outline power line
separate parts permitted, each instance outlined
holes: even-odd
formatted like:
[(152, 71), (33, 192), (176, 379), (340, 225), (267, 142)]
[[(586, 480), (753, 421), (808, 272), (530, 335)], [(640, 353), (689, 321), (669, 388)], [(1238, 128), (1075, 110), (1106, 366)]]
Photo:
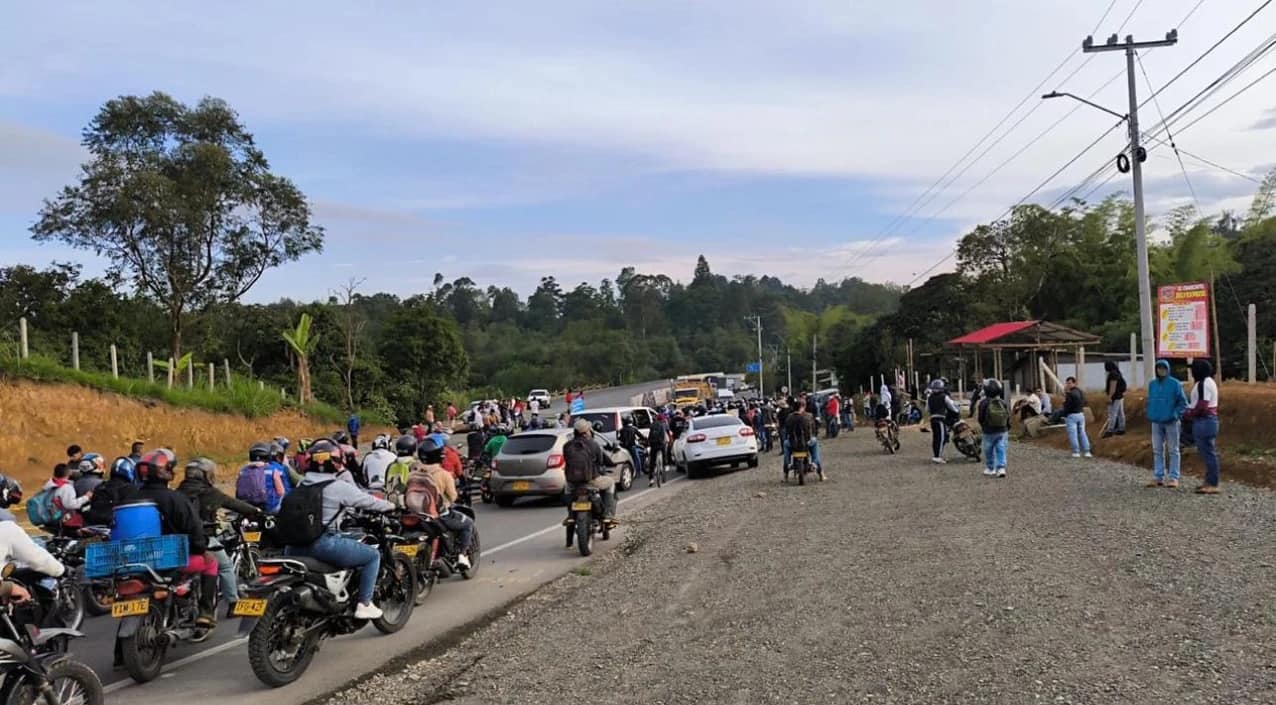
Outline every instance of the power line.
[[(1185, 182), (1196, 206), (1197, 214), (1201, 213), (1200, 203), (1183, 161), (1182, 156), (1166, 124), (1166, 130), (1168, 141), (1175, 155)], [(1149, 91), (1155, 91), (1141, 58), (1136, 52), (1135, 57), (1141, 72), (1148, 86)], [(1164, 124), (1167, 121), (1155, 92), (1152, 93), (1153, 102)]]

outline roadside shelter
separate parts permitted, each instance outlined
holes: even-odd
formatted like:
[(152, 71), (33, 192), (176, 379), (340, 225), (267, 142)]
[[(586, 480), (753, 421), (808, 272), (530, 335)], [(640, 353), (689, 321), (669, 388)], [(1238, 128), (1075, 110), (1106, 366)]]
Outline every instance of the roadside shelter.
[[(1030, 320), (996, 323), (948, 341), (948, 346), (958, 348), (964, 369), (966, 354), (974, 355), (975, 375), (980, 378), (991, 377), (1025, 388), (1037, 386), (1047, 387), (1048, 376), (1043, 368), (1047, 364), (1057, 379), (1059, 353), (1073, 353), (1079, 364), (1077, 369), (1084, 370), (1085, 347), (1097, 345), (1101, 337), (1042, 320)], [(1003, 352), (1011, 354), (1009, 371), (1004, 365)], [(988, 358), (989, 366), (985, 375), (984, 358)], [(1083, 387), (1085, 380), (1079, 379)]]

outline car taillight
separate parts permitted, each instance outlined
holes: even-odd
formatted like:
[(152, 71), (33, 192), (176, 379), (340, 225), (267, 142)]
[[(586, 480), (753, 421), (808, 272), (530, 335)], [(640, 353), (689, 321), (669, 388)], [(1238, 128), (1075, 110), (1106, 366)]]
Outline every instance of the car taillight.
[(691, 443), (700, 442), (707, 440), (707, 436), (702, 433), (699, 433), (688, 436), (687, 442)]
[(555, 469), (563, 467), (565, 464), (565, 460), (563, 454), (552, 454), (547, 457), (546, 466), (549, 469)]
[(739, 435), (746, 437), (755, 435), (753, 428), (745, 427), (740, 430)]
[(115, 588), (116, 595), (123, 597), (136, 595), (141, 593), (146, 589), (146, 584), (139, 580), (132, 579), (117, 582)]

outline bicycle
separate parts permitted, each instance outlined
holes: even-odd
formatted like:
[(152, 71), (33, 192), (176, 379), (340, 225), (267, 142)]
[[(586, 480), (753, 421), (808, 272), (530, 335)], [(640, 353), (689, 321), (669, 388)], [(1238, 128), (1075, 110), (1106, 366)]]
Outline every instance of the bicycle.
[(666, 469), (663, 449), (648, 449), (646, 469), (650, 479), (649, 487), (651, 483), (658, 487), (662, 487), (666, 479)]

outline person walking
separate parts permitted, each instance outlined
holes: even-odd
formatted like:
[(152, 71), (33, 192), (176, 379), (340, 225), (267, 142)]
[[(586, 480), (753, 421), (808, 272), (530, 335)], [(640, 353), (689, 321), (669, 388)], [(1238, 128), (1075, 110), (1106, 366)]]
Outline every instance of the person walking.
[(358, 449), (359, 441), (360, 420), (357, 413), (352, 412), (347, 421), (347, 428), (350, 438), (351, 445)]
[[(1180, 421), (1188, 402), (1179, 380), (1170, 374), (1170, 363), (1166, 360), (1157, 360), (1155, 367), (1155, 378), (1148, 383), (1146, 406), (1146, 416), (1151, 424), (1154, 479), (1146, 486), (1177, 488), (1179, 484), (1181, 459), (1180, 444)], [(1168, 453), (1168, 469), (1166, 459)]]
[(424, 415), (425, 424), (432, 428), (436, 421), (436, 414), (433, 404), (427, 404)]
[(1192, 436), (1199, 454), (1206, 467), (1206, 475), (1204, 483), (1195, 490), (1197, 494), (1220, 494), (1220, 466), (1216, 448), (1216, 440), (1219, 429), (1218, 413), (1219, 391), (1217, 384), (1213, 378), (1213, 369), (1210, 361), (1198, 359), (1194, 361), (1191, 368), (1194, 382), (1189, 399), (1189, 406), (1184, 416), (1192, 421)]
[(1126, 428), (1126, 422), (1124, 408), (1124, 396), (1127, 390), (1127, 384), (1116, 362), (1107, 360), (1104, 364), (1107, 374), (1105, 387), (1108, 399), (1108, 410), (1106, 423), (1102, 438), (1106, 438), (1115, 435), (1124, 435)]
[(930, 416), (930, 423), (932, 435), (932, 462), (945, 465), (944, 450), (948, 442), (948, 419), (950, 414), (959, 414), (960, 406), (949, 396), (944, 379), (937, 378), (931, 381), (928, 389), (929, 393), (926, 400), (927, 409)]
[(983, 396), (978, 406), (977, 418), (982, 429), (982, 448), (986, 467), (982, 474), (986, 476), (1002, 478), (1006, 478), (1008, 441), (1011, 419), (1011, 410), (1003, 395), (1001, 383), (993, 378), (984, 384)]
[(1090, 442), (1085, 430), (1086, 420), (1084, 413), (1086, 405), (1086, 399), (1084, 393), (1078, 385), (1075, 377), (1067, 377), (1065, 385), (1066, 390), (1063, 409), (1067, 431), (1073, 458), (1092, 457)]

